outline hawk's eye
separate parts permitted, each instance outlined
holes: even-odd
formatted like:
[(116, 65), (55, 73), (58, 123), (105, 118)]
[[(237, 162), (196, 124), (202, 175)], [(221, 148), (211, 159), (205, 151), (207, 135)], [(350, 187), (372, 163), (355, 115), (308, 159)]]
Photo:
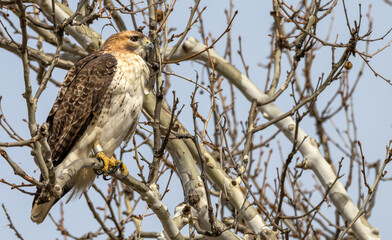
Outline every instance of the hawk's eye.
[(139, 37), (137, 36), (133, 36), (129, 38), (131, 39), (130, 40), (134, 42), (138, 41), (139, 39)]

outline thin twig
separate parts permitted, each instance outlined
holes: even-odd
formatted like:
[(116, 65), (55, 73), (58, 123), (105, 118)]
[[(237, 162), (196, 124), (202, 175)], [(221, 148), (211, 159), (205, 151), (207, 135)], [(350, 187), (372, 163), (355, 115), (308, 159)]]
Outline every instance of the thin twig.
[(11, 219), (11, 218), (8, 213), (4, 204), (2, 204), (2, 207), (5, 213), (9, 223), (8, 225), (15, 233), (15, 234), (20, 240), (24, 240), (24, 239), (18, 231), (14, 225)]

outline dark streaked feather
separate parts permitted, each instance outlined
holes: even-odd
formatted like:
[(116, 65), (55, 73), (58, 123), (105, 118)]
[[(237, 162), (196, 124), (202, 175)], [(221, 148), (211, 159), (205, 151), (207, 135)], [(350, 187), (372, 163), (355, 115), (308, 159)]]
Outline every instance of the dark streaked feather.
[(77, 140), (82, 135), (92, 119), (100, 113), (104, 102), (104, 97), (110, 85), (116, 70), (117, 61), (114, 55), (97, 52), (79, 60), (68, 73), (65, 78), (58, 96), (48, 116), (47, 121), (49, 124), (49, 135), (48, 142), (51, 147), (53, 162), (56, 167), (67, 155)]

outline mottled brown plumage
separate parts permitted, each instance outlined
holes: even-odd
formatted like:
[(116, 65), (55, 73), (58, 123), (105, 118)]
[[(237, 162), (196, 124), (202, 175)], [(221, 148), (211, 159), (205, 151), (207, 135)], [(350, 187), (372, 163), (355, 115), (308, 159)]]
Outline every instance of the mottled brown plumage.
[[(52, 152), (53, 163), (55, 167), (55, 175), (58, 176), (65, 167), (74, 161), (83, 158), (92, 157), (91, 152), (94, 144), (98, 143), (102, 145), (104, 152), (108, 157), (112, 156), (114, 151), (126, 137), (132, 137), (140, 115), (144, 91), (147, 84), (149, 71), (144, 60), (147, 54), (147, 49), (152, 47), (150, 41), (142, 33), (131, 31), (125, 31), (108, 37), (102, 49), (83, 58), (76, 62), (74, 66), (67, 74), (47, 119), (49, 126), (48, 142)], [(71, 190), (77, 194), (86, 190), (92, 183), (95, 177), (92, 169), (82, 169), (70, 182), (64, 189), (64, 194)], [(40, 193), (38, 188), (33, 204), (31, 218), (35, 223), (40, 223), (44, 220), (50, 209), (59, 200), (52, 197), (49, 202), (42, 203), (37, 201)]]
[(59, 94), (48, 116), (47, 121), (50, 125), (48, 143), (51, 148), (54, 165), (57, 166), (65, 157), (75, 142), (81, 135), (90, 123), (94, 116), (97, 116), (100, 112), (105, 99), (103, 98), (110, 84), (116, 69), (117, 61), (113, 55), (104, 53), (100, 51), (79, 60), (75, 65), (68, 73), (63, 83)]

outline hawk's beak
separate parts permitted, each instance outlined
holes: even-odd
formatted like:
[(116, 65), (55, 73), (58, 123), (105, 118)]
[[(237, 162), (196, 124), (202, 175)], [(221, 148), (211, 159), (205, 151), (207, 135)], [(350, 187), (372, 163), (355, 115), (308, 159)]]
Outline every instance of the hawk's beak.
[(150, 40), (146, 40), (143, 44), (142, 46), (145, 48), (147, 48), (151, 50), (154, 49), (154, 45)]

